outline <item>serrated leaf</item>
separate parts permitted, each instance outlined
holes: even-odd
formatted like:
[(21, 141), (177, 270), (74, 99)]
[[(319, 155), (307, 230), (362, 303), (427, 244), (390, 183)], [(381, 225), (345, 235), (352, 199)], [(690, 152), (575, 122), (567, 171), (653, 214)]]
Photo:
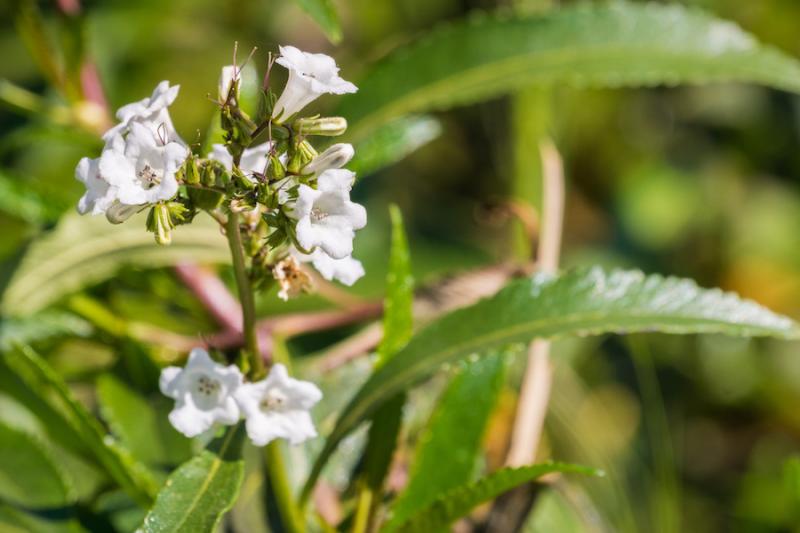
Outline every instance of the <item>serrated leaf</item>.
[(299, 7), (309, 15), (320, 27), (331, 42), (335, 44), (341, 41), (342, 35), (341, 26), (337, 12), (331, 0), (295, 0)]
[(243, 425), (239, 425), (229, 429), (206, 450), (184, 464), (171, 474), (159, 494), (153, 507), (147, 515), (140, 529), (143, 533), (194, 533), (214, 531), (221, 518), (234, 504), (244, 476), (244, 462), (241, 456), (244, 432)]
[(424, 431), (416, 451), (408, 485), (392, 507), (391, 521), (385, 526), (390, 529), (404, 522), (411, 516), (432, 503), (443, 493), (469, 482), (473, 477), (485, 429), (503, 383), (507, 359), (501, 354), (494, 354), (466, 364), (451, 381), (438, 403), (430, 421)]
[(432, 504), (401, 524), (387, 526), (382, 529), (383, 533), (401, 532), (406, 533), (441, 531), (459, 518), (466, 515), (475, 507), (481, 503), (491, 500), (515, 487), (534, 480), (546, 474), (554, 472), (599, 475), (598, 471), (591, 468), (561, 463), (546, 463), (519, 468), (504, 468), (472, 484), (467, 484), (447, 492), (435, 500)]
[(68, 482), (61, 470), (39, 441), (26, 433), (0, 423), (0, 499), (27, 508), (45, 508), (65, 506), (74, 503), (74, 495)]
[(149, 464), (161, 465), (182, 463), (191, 457), (191, 441), (178, 433), (168, 422), (167, 413), (157, 411), (146, 398), (111, 374), (104, 374), (97, 380), (97, 394), (102, 416), (108, 423), (112, 430), (137, 459)]
[(150, 472), (142, 465), (133, 459), (104, 429), (99, 423), (74, 396), (67, 386), (54, 370), (37, 354), (30, 348), (25, 347), (9, 352), (5, 357), (5, 362), (21, 379), (29, 388), (37, 392), (52, 409), (54, 413), (59, 414), (63, 424), (70, 428), (105, 471), (134, 501), (143, 506), (149, 505), (157, 490), (157, 485)]
[(442, 127), (439, 121), (433, 117), (426, 115), (414, 115), (392, 121), (380, 127), (355, 145), (355, 158), (348, 164), (348, 168), (361, 177), (374, 173), (403, 159), (418, 149), (439, 137)]
[(158, 246), (151, 235), (145, 231), (144, 223), (145, 215), (138, 215), (119, 225), (112, 225), (102, 217), (81, 216), (70, 214), (62, 218), (54, 231), (45, 234), (31, 244), (4, 291), (0, 305), (0, 310), (7, 315), (27, 315), (37, 312), (62, 297), (84, 287), (104, 280), (113, 275), (123, 264), (152, 268), (172, 265), (181, 261), (195, 261), (201, 263), (227, 263), (229, 259), (226, 241), (219, 233), (216, 223), (207, 217), (197, 217), (193, 224), (175, 229), (171, 246)]
[(410, 387), (433, 374), (444, 365), (491, 349), (541, 338), (571, 335), (594, 335), (606, 333), (660, 332), (677, 334), (716, 333), (740, 336), (768, 336), (787, 339), (800, 339), (800, 327), (789, 318), (776, 314), (755, 303), (721, 291), (701, 289), (691, 280), (656, 275), (646, 276), (638, 271), (615, 271), (608, 273), (598, 267), (575, 270), (559, 276), (537, 276), (514, 281), (494, 296), (442, 317), (417, 334), (405, 347), (369, 378), (342, 413), (317, 460), (306, 487), (308, 492), (328, 457), (344, 437), (393, 395)]
[(376, 128), (399, 116), (471, 103), (534, 85), (569, 84), (582, 87), (628, 87), (738, 81), (755, 83), (796, 92), (800, 91), (800, 63), (787, 55), (762, 45), (752, 36), (735, 25), (695, 9), (672, 4), (617, 2), (575, 5), (534, 16), (475, 16), (436, 30), (415, 42), (396, 51), (367, 71), (360, 82), (358, 95), (346, 97), (338, 111), (350, 121), (352, 138), (364, 139)]

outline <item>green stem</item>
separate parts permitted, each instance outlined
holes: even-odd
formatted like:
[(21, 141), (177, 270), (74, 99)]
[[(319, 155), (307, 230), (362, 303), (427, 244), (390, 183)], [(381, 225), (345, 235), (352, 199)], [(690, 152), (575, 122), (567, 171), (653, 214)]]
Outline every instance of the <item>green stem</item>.
[(272, 490), (276, 500), (282, 524), (288, 533), (305, 533), (305, 527), (294, 501), (283, 458), (283, 453), (278, 440), (273, 440), (264, 448), (266, 466)]
[(255, 324), (255, 307), (254, 296), (247, 271), (240, 232), (238, 213), (231, 212), (226, 223), (226, 232), (232, 258), (236, 282), (238, 289), (242, 310), (243, 322), (243, 333), (245, 341), (245, 346), (250, 362), (249, 377), (253, 380), (261, 379), (265, 372), (264, 362), (260, 352)]

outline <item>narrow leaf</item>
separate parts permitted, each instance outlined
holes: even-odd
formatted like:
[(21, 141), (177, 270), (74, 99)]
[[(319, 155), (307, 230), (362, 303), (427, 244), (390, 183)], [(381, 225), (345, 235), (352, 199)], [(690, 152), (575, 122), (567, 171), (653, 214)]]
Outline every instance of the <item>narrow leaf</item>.
[(342, 37), (341, 26), (338, 15), (334, 6), (332, 0), (295, 0), (299, 7), (305, 11), (321, 28), (330, 41), (335, 44), (340, 42)]
[(134, 460), (103, 428), (100, 424), (75, 397), (57, 373), (37, 354), (31, 348), (21, 348), (7, 354), (5, 358), (8, 365), (30, 388), (42, 395), (55, 411), (59, 413), (65, 422), (83, 442), (83, 445), (91, 451), (98, 463), (102, 465), (107, 474), (136, 502), (144, 506), (149, 505), (158, 487), (149, 471), (142, 465)]
[(420, 332), (366, 382), (344, 410), (317, 461), (307, 484), (312, 486), (322, 466), (341, 440), (389, 398), (435, 373), (441, 366), (491, 349), (541, 338), (570, 335), (596, 335), (606, 333), (661, 332), (678, 334), (717, 333), (740, 336), (769, 336), (786, 339), (800, 339), (800, 327), (790, 319), (774, 313), (755, 303), (718, 290), (703, 290), (690, 280), (655, 275), (647, 276), (638, 271), (615, 271), (608, 273), (596, 267), (576, 270), (559, 276), (537, 276), (514, 281), (494, 296), (444, 316)]
[(81, 318), (73, 314), (60, 311), (46, 311), (32, 316), (16, 318), (11, 318), (0, 321), (0, 351), (10, 351), (14, 345), (28, 344), (65, 335), (85, 337), (92, 333), (92, 326)]
[(513, 488), (552, 472), (573, 473), (588, 475), (600, 475), (599, 471), (586, 467), (560, 463), (547, 463), (519, 468), (504, 468), (472, 484), (467, 484), (447, 492), (409, 520), (395, 526), (387, 526), (381, 530), (385, 533), (401, 532), (405, 533), (441, 531), (459, 518), (469, 513), (473, 508), (482, 503), (491, 500)]
[(135, 216), (121, 225), (112, 225), (102, 217), (81, 217), (75, 214), (68, 214), (60, 221), (55, 230), (44, 235), (32, 243), (13, 275), (0, 300), (0, 311), (7, 315), (28, 315), (40, 310), (66, 295), (111, 277), (122, 265), (133, 265), (148, 268), (172, 265), (180, 261), (191, 260), (202, 263), (225, 263), (229, 261), (227, 245), (211, 219), (199, 215), (191, 225), (182, 226), (175, 230), (171, 246), (158, 246), (144, 228), (144, 215)]
[(40, 442), (30, 435), (0, 423), (0, 499), (27, 508), (39, 508), (58, 507), (74, 503), (74, 494), (64, 474)]
[(206, 450), (184, 464), (171, 474), (159, 494), (153, 507), (145, 518), (140, 530), (144, 533), (193, 533), (214, 531), (223, 516), (234, 504), (244, 476), (244, 462), (241, 455), (244, 435), (243, 424), (230, 428)]
[(459, 373), (453, 378), (437, 405), (436, 409), (421, 438), (414, 459), (409, 483), (392, 508), (392, 519), (386, 527), (391, 528), (406, 521), (409, 517), (432, 503), (443, 493), (467, 483), (473, 479), (485, 429), (503, 383), (507, 359), (501, 354), (494, 354), (488, 357), (466, 363)]
[(396, 51), (367, 71), (359, 84), (359, 94), (346, 98), (338, 111), (354, 125), (350, 131), (354, 139), (366, 138), (374, 129), (399, 116), (471, 103), (534, 85), (567, 84), (582, 87), (623, 87), (688, 84), (735, 81), (750, 82), (792, 91), (800, 91), (800, 62), (780, 52), (764, 46), (733, 23), (719, 19), (696, 9), (675, 5), (615, 1), (607, 3), (585, 3), (533, 16), (474, 16), (439, 29)]
[(442, 127), (438, 120), (430, 116), (424, 115), (414, 115), (392, 121), (375, 130), (367, 137), (358, 142), (355, 148), (355, 157), (347, 167), (361, 177), (374, 173), (403, 159), (415, 151), (439, 137)]

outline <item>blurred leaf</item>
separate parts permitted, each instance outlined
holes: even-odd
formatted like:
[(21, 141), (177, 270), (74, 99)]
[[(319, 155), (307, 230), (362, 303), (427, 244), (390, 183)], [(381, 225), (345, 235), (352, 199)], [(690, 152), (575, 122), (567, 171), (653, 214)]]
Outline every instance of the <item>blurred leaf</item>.
[(0, 530), (4, 533), (80, 533), (87, 531), (79, 525), (76, 520), (61, 516), (49, 517), (50, 519), (17, 509), (9, 505), (0, 503)]
[(515, 487), (534, 480), (546, 474), (554, 472), (583, 474), (588, 475), (602, 475), (599, 471), (591, 468), (561, 463), (546, 463), (519, 468), (504, 468), (474, 483), (462, 485), (441, 495), (430, 505), (405, 522), (389, 524), (381, 530), (385, 533), (398, 532), (433, 532), (445, 530), (452, 522), (467, 514), (479, 504), (492, 499)]
[(5, 290), (0, 307), (6, 315), (27, 315), (42, 309), (65, 295), (111, 277), (122, 265), (133, 265), (145, 268), (153, 268), (171, 265), (181, 261), (196, 261), (202, 263), (225, 263), (229, 260), (226, 242), (219, 234), (216, 222), (205, 216), (198, 216), (191, 225), (181, 226), (174, 233), (171, 246), (158, 246), (144, 227), (144, 214), (133, 217), (121, 225), (112, 225), (102, 217), (83, 217), (70, 213), (62, 219), (54, 231), (46, 234), (31, 244)]
[(465, 364), (459, 373), (454, 377), (438, 403), (435, 411), (422, 436), (416, 451), (408, 485), (398, 498), (392, 508), (391, 518), (386, 527), (390, 529), (405, 522), (408, 518), (435, 501), (439, 495), (469, 482), (474, 476), (477, 457), (481, 450), (482, 440), (487, 423), (503, 385), (507, 359), (499, 353)]
[(191, 457), (191, 441), (181, 435), (169, 424), (166, 414), (155, 410), (147, 399), (111, 374), (104, 374), (97, 381), (97, 394), (102, 414), (113, 431), (136, 458), (146, 463), (160, 465), (182, 463)]
[(341, 42), (342, 34), (340, 20), (332, 0), (294, 0), (321, 28), (330, 41), (335, 44)]
[(28, 508), (43, 508), (64, 506), (74, 503), (74, 494), (62, 471), (40, 443), (30, 435), (0, 423), (0, 499)]
[(341, 439), (391, 397), (430, 376), (444, 365), (495, 348), (542, 338), (569, 335), (596, 335), (605, 333), (660, 332), (680, 334), (699, 333), (718, 333), (742, 336), (769, 336), (787, 339), (800, 338), (800, 327), (790, 319), (776, 314), (759, 305), (718, 289), (703, 290), (690, 280), (655, 275), (647, 276), (638, 271), (615, 271), (607, 273), (598, 267), (575, 270), (559, 276), (540, 275), (514, 281), (494, 296), (444, 316), (421, 331), (398, 353), (369, 378), (342, 413), (317, 460), (306, 488), (312, 486), (322, 467)]
[(474, 16), (439, 29), (414, 43), (398, 50), (367, 71), (360, 82), (358, 94), (346, 98), (338, 111), (353, 124), (351, 132), (356, 139), (365, 138), (376, 128), (394, 118), (410, 113), (448, 108), (487, 99), (527, 86), (566, 83), (581, 87), (609, 87), (693, 84), (729, 81), (753, 82), (791, 91), (800, 91), (800, 63), (787, 55), (759, 44), (757, 40), (734, 24), (696, 10), (675, 5), (617, 3), (583, 4), (552, 11), (540, 16)]
[(157, 490), (156, 484), (149, 471), (142, 465), (134, 460), (104, 429), (100, 424), (75, 397), (57, 373), (37, 354), (31, 349), (26, 347), (9, 352), (5, 357), (8, 366), (34, 391), (45, 398), (46, 402), (62, 417), (64, 422), (74, 431), (112, 479), (135, 501), (141, 505), (149, 505)]
[(49, 311), (26, 317), (4, 319), (0, 323), (0, 351), (8, 351), (15, 345), (31, 343), (55, 337), (68, 335), (86, 337), (93, 331), (89, 323), (73, 314), (60, 311)]
[(171, 474), (159, 494), (153, 507), (148, 513), (140, 530), (144, 533), (184, 532), (189, 533), (214, 531), (221, 518), (234, 504), (244, 476), (244, 462), (241, 455), (244, 431), (242, 423), (235, 427), (229, 428), (223, 436), (213, 442), (209, 448), (184, 464)]
[(374, 131), (366, 138), (357, 143), (355, 156), (348, 166), (353, 172), (363, 177), (389, 166), (403, 159), (421, 147), (439, 137), (442, 128), (440, 122), (433, 117), (425, 115), (416, 115), (398, 119), (383, 125)]
[(14, 179), (0, 171), (0, 211), (18, 218), (29, 223), (36, 224), (54, 220), (60, 215), (60, 211), (57, 207), (49, 205), (39, 194), (25, 186), (24, 180)]
[(379, 368), (407, 343), (412, 334), (413, 320), (412, 314), (414, 281), (411, 272), (410, 255), (401, 212), (396, 205), (391, 205), (390, 212), (392, 231), (389, 264), (383, 322), (384, 336), (378, 348), (378, 358), (375, 363), (375, 367)]

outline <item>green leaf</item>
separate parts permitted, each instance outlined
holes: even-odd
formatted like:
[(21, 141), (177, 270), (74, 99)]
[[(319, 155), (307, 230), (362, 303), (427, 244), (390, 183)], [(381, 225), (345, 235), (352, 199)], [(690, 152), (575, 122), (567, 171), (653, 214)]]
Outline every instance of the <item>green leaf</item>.
[(411, 272), (410, 255), (401, 212), (396, 205), (390, 205), (390, 215), (392, 230), (389, 266), (387, 277), (387, 293), (384, 304), (384, 311), (383, 324), (384, 336), (378, 348), (378, 358), (375, 365), (378, 369), (407, 343), (412, 334), (413, 322), (412, 310), (414, 281)]
[(64, 296), (111, 277), (122, 265), (132, 265), (147, 268), (169, 266), (181, 261), (194, 261), (202, 263), (227, 263), (229, 259), (226, 241), (219, 233), (216, 222), (207, 217), (198, 216), (192, 224), (175, 229), (171, 246), (158, 246), (144, 227), (145, 215), (138, 215), (119, 225), (112, 225), (102, 217), (81, 216), (70, 214), (63, 217), (54, 231), (46, 234), (32, 243), (5, 289), (0, 306), (0, 311), (8, 315), (28, 315), (40, 310)]
[(501, 354), (495, 354), (466, 364), (452, 380), (437, 405), (436, 409), (421, 438), (414, 459), (409, 483), (392, 508), (392, 518), (386, 527), (390, 529), (404, 522), (411, 516), (436, 500), (439, 495), (469, 482), (474, 476), (477, 457), (481, 450), (482, 440), (487, 423), (502, 387), (507, 359)]
[(433, 117), (426, 115), (413, 115), (395, 120), (380, 127), (355, 145), (355, 158), (348, 164), (348, 168), (361, 177), (368, 175), (391, 165), (403, 159), (421, 147), (436, 139), (441, 133), (442, 127), (439, 121)]
[(74, 494), (64, 475), (53, 459), (39, 441), (26, 433), (12, 428), (0, 423), (0, 499), (27, 508), (43, 508), (64, 506), (74, 503)]
[(229, 429), (222, 437), (214, 441), (209, 448), (184, 464), (171, 474), (159, 494), (153, 507), (147, 515), (140, 529), (143, 533), (200, 533), (214, 531), (221, 518), (234, 504), (244, 476), (244, 462), (241, 455), (244, 435), (243, 423)]
[(93, 331), (90, 324), (76, 315), (60, 311), (46, 311), (32, 316), (6, 319), (0, 322), (0, 351), (6, 351), (11, 350), (13, 346), (23, 344), (30, 344), (34, 342), (65, 335), (86, 337)]
[(405, 390), (436, 372), (442, 366), (491, 349), (541, 338), (570, 335), (596, 335), (606, 333), (661, 332), (678, 334), (717, 333), (741, 336), (769, 336), (787, 339), (800, 339), (800, 327), (790, 319), (774, 313), (755, 303), (721, 291), (700, 289), (693, 281), (656, 275), (646, 276), (638, 271), (614, 271), (609, 273), (595, 267), (576, 270), (559, 276), (540, 275), (514, 281), (494, 296), (440, 318), (418, 333), (405, 347), (369, 378), (342, 413), (317, 460), (307, 485), (312, 486), (322, 467), (341, 439), (396, 393)]
[(470, 512), (473, 508), (482, 503), (491, 500), (513, 488), (552, 472), (573, 473), (588, 475), (602, 475), (599, 471), (586, 467), (560, 463), (546, 463), (526, 467), (501, 469), (475, 483), (463, 485), (446, 493), (435, 500), (432, 504), (401, 524), (389, 525), (382, 529), (383, 533), (401, 532), (405, 533), (442, 531), (454, 521)]
[(168, 422), (167, 413), (156, 410), (146, 398), (111, 374), (104, 374), (97, 380), (97, 392), (101, 413), (113, 431), (136, 458), (146, 463), (158, 465), (182, 463), (191, 457), (191, 440), (180, 435)]
[(359, 94), (345, 98), (338, 112), (352, 123), (351, 134), (357, 140), (365, 138), (376, 128), (399, 116), (468, 104), (534, 85), (568, 84), (581, 87), (624, 87), (688, 84), (735, 81), (748, 82), (800, 92), (800, 63), (787, 55), (762, 45), (753, 37), (734, 24), (714, 17), (696, 9), (652, 3), (617, 2), (576, 5), (534, 16), (475, 16), (435, 30), (423, 38), (394, 52), (366, 72), (359, 84)]
[(295, 0), (299, 7), (307, 13), (321, 28), (330, 41), (335, 44), (341, 42), (342, 34), (340, 21), (332, 0)]
[(138, 504), (145, 506), (149, 505), (157, 490), (157, 485), (149, 471), (142, 465), (134, 460), (104, 429), (100, 424), (75, 397), (57, 373), (37, 354), (30, 348), (25, 347), (6, 354), (5, 359), (7, 364), (26, 384), (29, 388), (37, 392), (55, 412), (60, 414), (63, 421), (78, 437), (84, 446), (90, 450), (94, 458), (104, 469), (109, 476)]
[(0, 212), (8, 214), (30, 223), (38, 224), (56, 219), (60, 213), (56, 207), (50, 205), (37, 193), (25, 184), (25, 180), (12, 178), (0, 171)]

